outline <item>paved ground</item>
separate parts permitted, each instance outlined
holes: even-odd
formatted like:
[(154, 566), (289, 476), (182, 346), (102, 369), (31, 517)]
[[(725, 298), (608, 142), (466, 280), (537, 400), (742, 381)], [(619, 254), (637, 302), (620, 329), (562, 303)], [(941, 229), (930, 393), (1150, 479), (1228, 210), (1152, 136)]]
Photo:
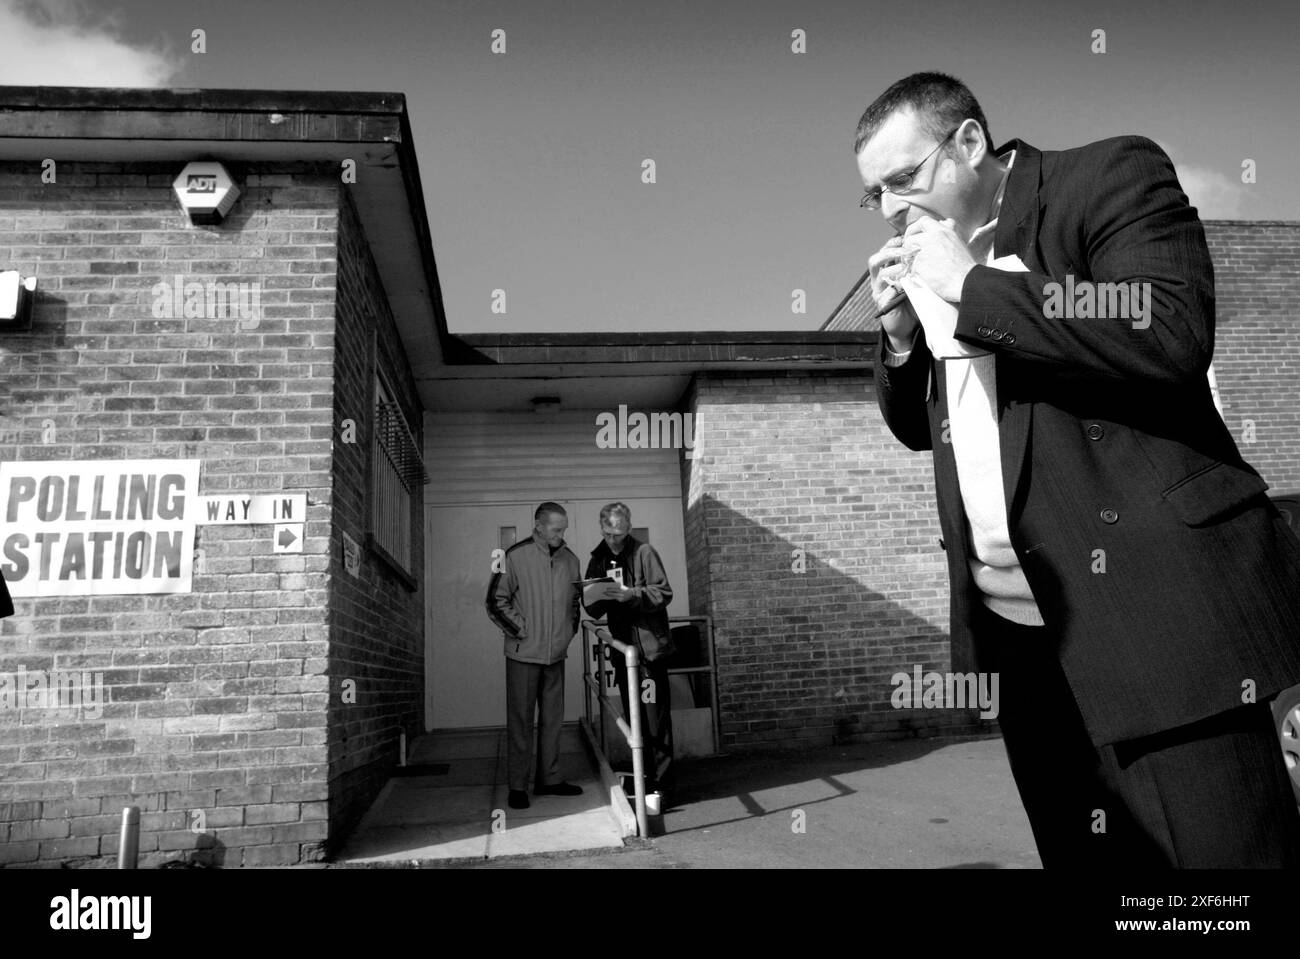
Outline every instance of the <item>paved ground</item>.
[(474, 868), (1036, 868), (1040, 867), (1028, 823), (1012, 781), (1001, 738), (959, 741), (916, 740), (733, 756), (681, 763), (679, 793), (665, 815), (665, 835), (595, 852), (571, 852), (423, 864)]
[(583, 795), (532, 797), (529, 809), (509, 809), (504, 732), (470, 733), (422, 737), (413, 744), (407, 773), (427, 773), (390, 778), (335, 860), (340, 864), (396, 865), (429, 860), (479, 859), (605, 848), (622, 849), (621, 832), (575, 728), (564, 730), (561, 775), (567, 781), (583, 786)]

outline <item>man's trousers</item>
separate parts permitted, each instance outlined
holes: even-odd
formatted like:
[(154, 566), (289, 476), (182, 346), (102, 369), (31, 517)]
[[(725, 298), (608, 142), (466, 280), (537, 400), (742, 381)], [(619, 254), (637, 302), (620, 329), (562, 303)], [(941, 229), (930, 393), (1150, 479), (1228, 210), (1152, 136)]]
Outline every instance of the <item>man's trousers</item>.
[(1048, 627), (1023, 626), (1004, 619), (979, 604), (973, 624), (983, 670), (999, 672), (999, 723), (1012, 770), (1045, 868), (1293, 868), (1300, 864), (1300, 820), (1268, 703), (1248, 704), (1184, 726), (1096, 748), (1091, 741), (1056, 654), (1058, 639)]
[(526, 791), (533, 743), (534, 709), (538, 711), (538, 748), (536, 784), (549, 786), (561, 782), (560, 765), (561, 731), (564, 714), (565, 661), (547, 665), (520, 662), (507, 657), (506, 666), (508, 764), (508, 783), (511, 790)]

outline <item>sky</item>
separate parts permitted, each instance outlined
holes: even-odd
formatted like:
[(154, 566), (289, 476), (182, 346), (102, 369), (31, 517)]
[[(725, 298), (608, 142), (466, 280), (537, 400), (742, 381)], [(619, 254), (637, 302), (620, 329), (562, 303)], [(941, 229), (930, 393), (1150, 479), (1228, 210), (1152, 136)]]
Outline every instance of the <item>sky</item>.
[[(368, 0), (0, 0), (0, 84), (401, 92), (407, 99), (449, 327), (452, 333), (711, 330), (813, 330), (820, 327), (866, 269), (866, 260), (891, 235), (878, 212), (863, 212), (851, 141), (860, 113), (892, 82), (912, 72), (935, 69), (961, 78), (980, 100), (996, 144), (1018, 137), (1041, 149), (1060, 149), (1115, 135), (1139, 133), (1155, 139), (1172, 156), (1184, 189), (1204, 219), (1300, 220), (1300, 58), (1295, 54), (1300, 7), (1294, 0), (1084, 3), (1061, 0), (883, 3), (852, 0), (629, 2), (625, 0)], [(192, 52), (191, 33), (206, 32), (206, 52)], [(491, 310), (497, 289), (506, 291), (506, 314)], [(505, 52), (492, 52), (494, 30), (504, 31)], [(1246, 160), (1254, 161), (1255, 183), (1241, 182)], [(805, 50), (794, 53), (794, 31), (803, 31)]]

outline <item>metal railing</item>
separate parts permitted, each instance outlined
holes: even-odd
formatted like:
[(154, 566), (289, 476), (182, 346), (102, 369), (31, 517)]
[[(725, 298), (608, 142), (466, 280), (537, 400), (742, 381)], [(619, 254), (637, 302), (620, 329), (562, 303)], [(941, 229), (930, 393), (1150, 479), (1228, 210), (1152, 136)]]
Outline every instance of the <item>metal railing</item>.
[[(629, 707), (630, 717), (615, 716), (616, 725), (625, 738), (632, 753), (636, 821), (639, 835), (644, 838), (649, 835), (648, 829), (644, 772), (644, 745), (641, 727), (641, 709)], [(639, 650), (634, 646), (615, 640), (605, 626), (591, 621), (583, 621), (584, 661), (591, 663), (590, 639), (593, 635), (599, 643), (608, 644), (625, 657), (630, 704), (636, 702), (636, 691), (640, 689), (639, 670)], [(602, 754), (607, 755), (605, 735), (604, 707), (614, 705), (604, 690), (603, 671), (594, 676), (584, 667), (584, 678), (589, 694), (584, 697), (586, 720), (589, 730), (592, 724), (592, 699), (590, 692), (594, 691), (602, 709), (600, 725), (600, 746)]]

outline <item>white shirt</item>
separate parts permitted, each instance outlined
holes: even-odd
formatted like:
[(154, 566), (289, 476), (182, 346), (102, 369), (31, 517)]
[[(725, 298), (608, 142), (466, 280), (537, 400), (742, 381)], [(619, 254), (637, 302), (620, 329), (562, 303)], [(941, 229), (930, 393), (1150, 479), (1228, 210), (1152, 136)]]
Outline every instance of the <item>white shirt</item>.
[[(909, 276), (901, 282), (926, 334), (927, 344), (935, 358), (944, 363), (949, 415), (949, 427), (972, 553), (967, 559), (985, 605), (1000, 616), (1024, 625), (1043, 625), (1043, 620), (1010, 540), (1001, 461), (994, 354), (953, 338), (958, 310)], [(988, 243), (985, 264), (994, 268), (1026, 270), (1017, 257), (994, 258), (992, 239), (1015, 152), (1006, 155), (1007, 170), (993, 200), (991, 220), (972, 235), (967, 245), (974, 251)], [(901, 365), (911, 353), (894, 354), (885, 340), (886, 362), (891, 366)]]

